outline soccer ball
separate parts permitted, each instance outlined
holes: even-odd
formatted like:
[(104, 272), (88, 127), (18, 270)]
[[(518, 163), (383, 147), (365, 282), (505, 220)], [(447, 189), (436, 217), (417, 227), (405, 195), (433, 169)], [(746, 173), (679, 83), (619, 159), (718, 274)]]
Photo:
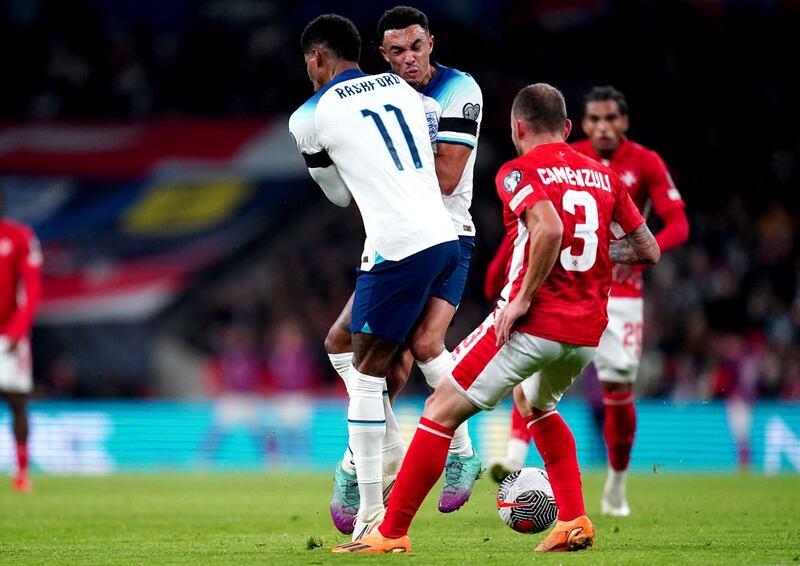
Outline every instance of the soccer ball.
[(501, 484), (497, 496), (497, 505), (499, 514), (506, 524), (517, 532), (529, 534), (542, 532), (550, 527), (555, 523), (558, 512), (553, 493), (547, 474), (544, 470), (530, 467), (519, 470), (506, 477)]

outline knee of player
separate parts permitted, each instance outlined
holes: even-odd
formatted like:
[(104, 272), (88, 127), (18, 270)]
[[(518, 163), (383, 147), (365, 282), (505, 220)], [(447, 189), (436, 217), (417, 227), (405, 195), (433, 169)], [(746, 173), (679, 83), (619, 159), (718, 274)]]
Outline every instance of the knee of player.
[(425, 334), (420, 336), (415, 336), (411, 346), (411, 350), (415, 360), (422, 362), (426, 362), (439, 356), (444, 349), (443, 341), (438, 337)]
[(441, 417), (442, 417), (440, 408), (442, 404), (441, 395), (437, 395), (435, 390), (426, 400), (423, 412), (423, 416), (446, 427), (445, 423), (438, 422)]
[(525, 395), (522, 385), (520, 383), (514, 387), (512, 395), (515, 404), (522, 417), (529, 417), (532, 413), (532, 407), (530, 402)]
[(324, 342), (325, 351), (329, 354), (339, 354), (352, 351), (351, 344), (351, 334), (347, 331), (343, 329), (335, 323), (329, 330)]

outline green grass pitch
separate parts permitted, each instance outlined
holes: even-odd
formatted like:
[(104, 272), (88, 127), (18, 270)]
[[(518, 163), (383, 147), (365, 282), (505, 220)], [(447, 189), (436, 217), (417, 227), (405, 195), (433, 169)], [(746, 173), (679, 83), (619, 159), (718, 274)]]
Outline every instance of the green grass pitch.
[(222, 564), (249, 563), (276, 564), (324, 564), (386, 561), (416, 564), (509, 564), (531, 559), (543, 564), (581, 563), (608, 564), (800, 564), (800, 477), (635, 475), (628, 481), (633, 516), (625, 519), (603, 518), (598, 513), (602, 474), (585, 474), (584, 483), (588, 511), (599, 532), (595, 547), (583, 553), (533, 555), (532, 549), (544, 535), (520, 535), (503, 525), (494, 505), (495, 485), (487, 478), (478, 481), (472, 500), (461, 511), (445, 516), (435, 511), (435, 495), (430, 496), (410, 531), (414, 553), (409, 556), (331, 556), (328, 548), (347, 539), (334, 531), (327, 511), (331, 479), (318, 475), (171, 475), (162, 474), (83, 478), (36, 477), (34, 494), (13, 494), (5, 477), (0, 485), (0, 564)]

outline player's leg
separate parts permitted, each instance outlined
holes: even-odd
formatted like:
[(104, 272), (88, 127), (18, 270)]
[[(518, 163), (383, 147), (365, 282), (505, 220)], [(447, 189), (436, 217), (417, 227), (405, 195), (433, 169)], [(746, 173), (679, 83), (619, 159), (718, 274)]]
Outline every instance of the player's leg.
[[(441, 379), (451, 372), (453, 365), (452, 354), (444, 348), (444, 336), (455, 312), (455, 307), (445, 300), (434, 296), (426, 306), (412, 336), (411, 347), (414, 357), (430, 388), (434, 390)], [(473, 449), (465, 421), (455, 430), (444, 469), (444, 481), (437, 508), (442, 512), (452, 512), (458, 510), (468, 501), (475, 481), (481, 470), (481, 460)]]
[(334, 552), (385, 552), (400, 548), (411, 550), (407, 536), (408, 529), (421, 504), (438, 479), (455, 429), (467, 418), (482, 409), (492, 409), (514, 386), (539, 369), (561, 350), (556, 342), (543, 341), (533, 352), (529, 352), (520, 344), (519, 333), (515, 333), (509, 342), (501, 347), (497, 347), (493, 313), (454, 350), (455, 367), (448, 379), (441, 381), (427, 402), (419, 425), (405, 457), (384, 521), (379, 528), (360, 541), (363, 545), (356, 547), (345, 545), (335, 548)]
[(408, 348), (404, 346), (398, 349), (390, 366), (387, 376), (387, 391), (383, 396), (386, 422), (386, 432), (384, 436), (382, 448), (383, 470), (383, 490), (384, 504), (386, 504), (393, 489), (398, 472), (402, 463), (405, 452), (405, 447), (400, 429), (392, 406), (397, 395), (404, 387), (408, 379), (413, 363), (413, 356)]
[(748, 472), (751, 460), (750, 447), (750, 433), (753, 417), (752, 410), (753, 412), (752, 404), (742, 397), (738, 395), (729, 393), (725, 405), (728, 425), (736, 445), (737, 453), (737, 464), (740, 472)]
[(354, 540), (363, 535), (359, 530), (364, 528), (383, 512), (383, 460), (382, 456), (383, 440), (386, 430), (384, 400), (386, 389), (386, 378), (390, 363), (398, 348), (398, 342), (385, 340), (373, 334), (357, 333), (353, 335), (354, 358), (348, 376), (349, 405), (348, 410), (348, 426), (350, 442), (356, 468), (360, 499), (360, 504), (355, 525)]
[[(459, 305), (466, 283), (472, 251), (474, 247), (474, 237), (459, 237), (460, 257), (458, 266), (451, 276), (443, 281), (433, 290), (431, 298), (417, 323), (410, 340), (412, 353), (430, 388), (434, 390), (442, 377), (449, 374), (453, 366), (452, 355), (445, 347), (445, 336)], [(440, 512), (452, 512), (463, 506), (470, 497), (473, 485), (481, 470), (481, 460), (473, 449), (467, 423), (465, 421), (456, 429), (445, 466), (444, 474), (445, 478), (438, 506)]]
[[(357, 476), (352, 452), (349, 441), (341, 460), (334, 471), (334, 488), (330, 506), (331, 517), (338, 530), (346, 535), (352, 533), (354, 523), (360, 504)], [(332, 365), (347, 386), (347, 377), (353, 357), (349, 325), (352, 318), (353, 294), (327, 334), (324, 345)], [(383, 397), (386, 426), (386, 430), (383, 441), (383, 485), (384, 499), (388, 498), (390, 492), (404, 453), (402, 436), (391, 406), (391, 400), (387, 390)], [(410, 351), (402, 355), (397, 355), (388, 376), (394, 387), (394, 396), (401, 389), (407, 379), (412, 361)]]
[(524, 465), (529, 449), (531, 437), (529, 431), (519, 410), (515, 403), (512, 407), (511, 424), (505, 457), (494, 460), (489, 467), (489, 473), (493, 480), (500, 483), (509, 475), (515, 471), (521, 469)]
[[(341, 460), (337, 464), (334, 472), (333, 491), (329, 508), (332, 520), (339, 531), (345, 534), (349, 534), (353, 532), (354, 521), (360, 505), (360, 498), (355, 464), (349, 440)], [(325, 339), (324, 346), (332, 366), (342, 379), (347, 389), (348, 375), (353, 357), (349, 324), (352, 317), (353, 294), (351, 295), (334, 324), (331, 326)]]
[(3, 393), (3, 397), (9, 405), (12, 415), (12, 429), (16, 447), (17, 465), (15, 476), (13, 482), (14, 488), (18, 491), (26, 492), (31, 490), (32, 486), (28, 471), (28, 450), (29, 420), (27, 406), (27, 401), (28, 395), (23, 393)]
[[(557, 404), (574, 379), (590, 361), (595, 349), (562, 345), (564, 354), (517, 387), (514, 392), (515, 403), (519, 408), (543, 461), (551, 483), (559, 511), (557, 523), (550, 535), (537, 547), (537, 551), (579, 550), (592, 545), (594, 540), (593, 528), (586, 515), (582, 491), (581, 477), (574, 438), (567, 424), (556, 410)], [(531, 337), (534, 341), (541, 340)]]
[(368, 553), (411, 552), (411, 547), (407, 531), (420, 506), (440, 476), (455, 429), (470, 416), (481, 410), (459, 394), (449, 380), (443, 380), (436, 390), (428, 399), (417, 429), (408, 449), (383, 521), (357, 542), (337, 546), (332, 551), (336, 553)]
[(324, 346), (333, 367), (346, 383), (347, 379), (347, 373), (352, 360), (352, 354), (351, 335), (349, 327), (352, 316), (352, 307), (354, 295), (351, 295), (334, 324), (330, 328), (324, 342)]
[(447, 242), (432, 247), (399, 261), (382, 261), (369, 271), (361, 271), (357, 280), (350, 327), (354, 353), (353, 364), (348, 375), (349, 404), (348, 419), (351, 444), (357, 470), (361, 502), (353, 538), (357, 539), (377, 522), (383, 511), (383, 502), (381, 486), (382, 468), (382, 441), (385, 431), (385, 415), (383, 398), (388, 370), (400, 344), (404, 343), (428, 300), (435, 285), (452, 273), (458, 261), (458, 247), (456, 242)]
[(608, 305), (609, 323), (601, 339), (595, 360), (598, 377), (601, 383), (605, 416), (603, 428), (603, 435), (607, 446), (609, 468), (601, 505), (602, 513), (614, 516), (626, 516), (630, 514), (626, 493), (627, 472), (636, 429), (636, 417), (633, 390), (640, 359), (642, 338), (643, 299), (610, 297)]
[(27, 400), (33, 389), (30, 344), (27, 337), (23, 337), (17, 343), (14, 348), (0, 353), (0, 393), (9, 405), (12, 415), (12, 428), (16, 446), (17, 464), (17, 470), (14, 479), (14, 488), (19, 491), (30, 491), (32, 486), (28, 473), (28, 448), (29, 422), (27, 406)]

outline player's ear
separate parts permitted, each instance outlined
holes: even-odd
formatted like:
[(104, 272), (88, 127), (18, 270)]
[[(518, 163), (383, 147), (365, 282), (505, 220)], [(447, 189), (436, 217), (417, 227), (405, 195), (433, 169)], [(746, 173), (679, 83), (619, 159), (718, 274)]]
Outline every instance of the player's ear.
[(379, 46), (379, 51), (385, 61), (389, 62), (389, 58), (387, 53), (383, 46)]
[(519, 118), (512, 114), (511, 119), (512, 139), (515, 141), (519, 140), (525, 136), (525, 123)]
[(434, 45), (434, 37), (433, 35), (429, 35), (429, 53), (432, 53)]
[(315, 64), (319, 67), (323, 66), (325, 62), (326, 54), (323, 49), (315, 48), (314, 51), (315, 60)]
[(623, 114), (621, 117), (622, 131), (623, 134), (626, 134), (628, 130), (629, 126), (629, 119), (627, 114)]
[(570, 119), (567, 119), (565, 123), (564, 134), (563, 133), (564, 140), (566, 140), (571, 132), (572, 128), (572, 123)]

